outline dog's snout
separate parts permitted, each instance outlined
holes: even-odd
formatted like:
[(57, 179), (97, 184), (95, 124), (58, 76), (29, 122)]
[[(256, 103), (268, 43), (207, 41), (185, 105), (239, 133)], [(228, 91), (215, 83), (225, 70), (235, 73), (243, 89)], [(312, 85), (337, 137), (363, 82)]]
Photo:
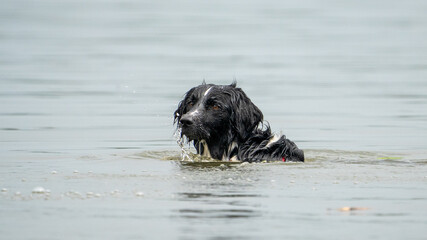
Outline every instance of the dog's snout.
[(187, 115), (185, 115), (180, 119), (180, 123), (183, 125), (184, 125), (188, 126), (193, 124), (194, 123), (192, 117)]

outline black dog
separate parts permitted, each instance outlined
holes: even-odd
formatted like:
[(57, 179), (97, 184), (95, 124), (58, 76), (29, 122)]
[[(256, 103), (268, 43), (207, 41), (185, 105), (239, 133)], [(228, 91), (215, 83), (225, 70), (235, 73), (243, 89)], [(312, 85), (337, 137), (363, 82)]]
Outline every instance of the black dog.
[(204, 84), (190, 89), (185, 95), (174, 114), (174, 123), (178, 123), (178, 128), (182, 128), (181, 138), (186, 137), (188, 141), (193, 142), (198, 154), (225, 161), (245, 161), (249, 162), (272, 161), (304, 161), (304, 153), (295, 144), (284, 136), (279, 136), (272, 134), (269, 125), (262, 129), (263, 115), (261, 111), (257, 108), (240, 88), (236, 88), (236, 83), (229, 85), (222, 85)]

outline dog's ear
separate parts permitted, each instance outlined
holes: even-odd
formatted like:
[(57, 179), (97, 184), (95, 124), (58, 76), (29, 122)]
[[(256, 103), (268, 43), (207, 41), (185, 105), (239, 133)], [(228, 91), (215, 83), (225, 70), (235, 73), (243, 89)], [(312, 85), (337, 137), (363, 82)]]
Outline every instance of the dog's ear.
[(180, 121), (181, 118), (184, 113), (185, 115), (186, 104), (188, 99), (191, 95), (194, 92), (195, 88), (192, 88), (185, 94), (183, 100), (179, 102), (178, 107), (175, 111), (174, 114), (174, 124)]
[(174, 124), (175, 124), (180, 121), (181, 117), (183, 114), (185, 108), (184, 104), (184, 100), (183, 100), (179, 102), (178, 107), (175, 111), (174, 114)]
[(232, 91), (234, 92), (231, 99), (232, 111), (230, 120), (231, 122), (232, 128), (236, 131), (239, 136), (240, 140), (245, 140), (253, 131), (263, 120), (263, 115), (259, 108), (252, 103), (252, 102), (240, 88), (235, 88), (235, 82), (232, 85)]

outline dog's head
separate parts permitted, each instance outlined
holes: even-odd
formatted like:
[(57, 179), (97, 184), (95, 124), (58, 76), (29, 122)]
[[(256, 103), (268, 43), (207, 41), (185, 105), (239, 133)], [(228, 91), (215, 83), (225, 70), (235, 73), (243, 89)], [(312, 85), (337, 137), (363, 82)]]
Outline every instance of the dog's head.
[(189, 141), (195, 140), (196, 141), (204, 140), (209, 142), (210, 139), (227, 138), (232, 141), (244, 141), (263, 120), (263, 116), (261, 112), (251, 101), (241, 89), (236, 87), (235, 83), (228, 85), (203, 84), (189, 90), (185, 95), (184, 99), (179, 103), (178, 108), (174, 114), (174, 122), (178, 124), (178, 128), (182, 128), (182, 135), (185, 135)]

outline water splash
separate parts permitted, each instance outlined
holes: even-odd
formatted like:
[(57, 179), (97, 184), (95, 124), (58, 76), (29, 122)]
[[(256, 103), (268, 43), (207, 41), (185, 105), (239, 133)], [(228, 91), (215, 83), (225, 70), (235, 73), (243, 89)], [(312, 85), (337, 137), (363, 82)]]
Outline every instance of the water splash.
[(189, 149), (184, 146), (185, 142), (186, 142), (184, 137), (182, 137), (182, 130), (181, 128), (177, 128), (176, 133), (175, 131), (174, 137), (175, 137), (178, 144), (181, 149), (181, 161), (189, 161), (194, 162), (193, 158), (190, 157), (192, 154)]

